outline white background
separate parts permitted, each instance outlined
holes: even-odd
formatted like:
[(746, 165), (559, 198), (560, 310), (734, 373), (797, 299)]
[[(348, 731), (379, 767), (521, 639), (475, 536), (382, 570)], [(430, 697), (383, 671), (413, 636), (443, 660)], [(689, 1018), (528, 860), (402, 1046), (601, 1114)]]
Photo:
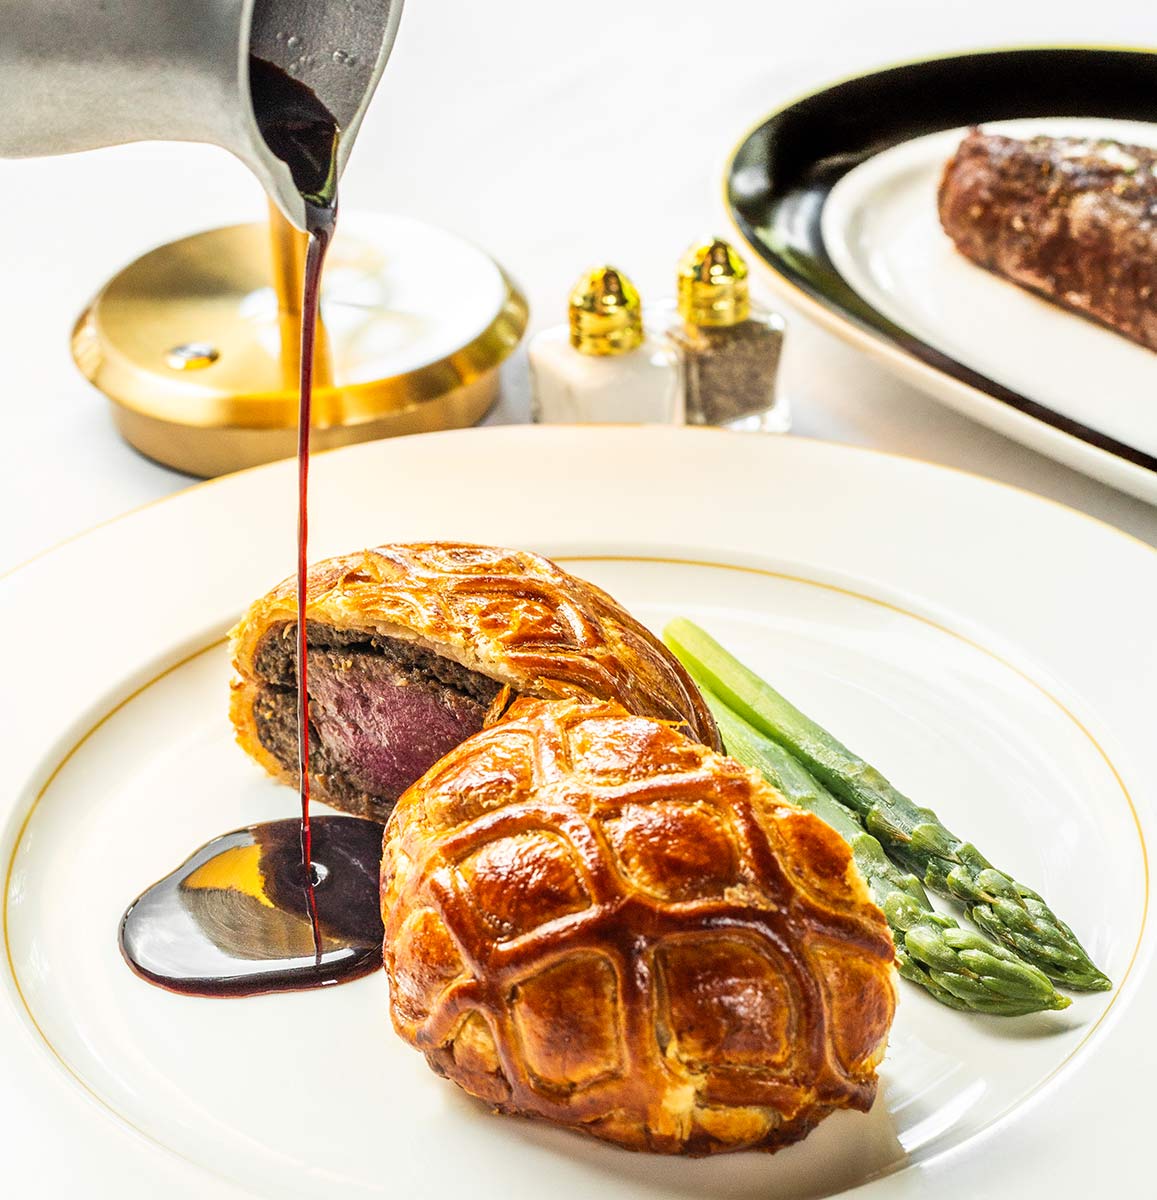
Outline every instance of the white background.
[[(534, 0), (408, 0), (396, 48), (343, 180), (343, 206), (413, 215), (448, 226), (489, 248), (520, 282), (533, 304), (532, 329), (558, 321), (573, 276), (594, 261), (612, 261), (629, 272), (650, 300), (669, 292), (672, 266), (685, 244), (707, 230), (725, 229), (720, 173), (731, 147), (749, 126), (783, 101), (852, 72), (945, 51), (1025, 44), (1149, 45), (1156, 29), (1148, 0), (1079, 5), (1018, 0), (814, 0), (794, 5), (772, 0), (627, 0), (597, 4)], [(74, 317), (106, 278), (145, 249), (199, 229), (263, 216), (264, 198), (243, 167), (215, 148), (150, 144), (111, 149), (69, 158), (0, 162), (7, 236), (0, 252), (3, 437), (0, 441), (0, 571), (85, 528), (188, 485), (190, 479), (144, 460), (118, 439), (103, 399), (76, 373), (67, 343)], [(1157, 511), (1069, 471), (936, 405), (798, 317), (792, 319), (784, 382), (795, 412), (795, 435), (831, 438), (963, 467), (1061, 500), (1157, 544)], [(524, 356), (506, 370), (507, 395), (491, 420), (524, 420), (528, 411)]]

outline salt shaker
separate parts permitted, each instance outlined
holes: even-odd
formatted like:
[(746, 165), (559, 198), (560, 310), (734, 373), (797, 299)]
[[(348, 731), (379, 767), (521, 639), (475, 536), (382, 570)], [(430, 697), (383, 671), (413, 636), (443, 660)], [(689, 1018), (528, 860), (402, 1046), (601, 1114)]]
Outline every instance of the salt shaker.
[(533, 420), (545, 423), (682, 423), (684, 407), (679, 351), (663, 336), (650, 334), (644, 326), (640, 295), (625, 274), (607, 265), (589, 271), (578, 281), (569, 298), (568, 324), (545, 330), (533, 338), (528, 351), (531, 374)]
[(777, 378), (785, 327), (779, 315), (755, 305), (750, 299), (746, 264), (729, 243), (717, 238), (691, 246), (679, 264), (676, 313), (670, 314), (669, 336), (682, 350), (685, 381), (687, 423), (764, 431), (786, 431), (791, 423), (786, 402), (777, 395)]

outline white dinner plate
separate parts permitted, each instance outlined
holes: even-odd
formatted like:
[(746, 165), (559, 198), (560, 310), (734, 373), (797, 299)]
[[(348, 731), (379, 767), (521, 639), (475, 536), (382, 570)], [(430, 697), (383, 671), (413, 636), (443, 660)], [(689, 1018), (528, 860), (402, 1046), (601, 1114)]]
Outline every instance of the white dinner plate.
[(0, 581), (6, 639), (0, 858), (6, 870), (0, 1024), (0, 1129), (4, 1129), (6, 1194), (36, 1196), (503, 1197), (805, 1200), (859, 1187), (862, 1198), (1013, 1196), (1027, 1200), (1146, 1194), (1156, 1046), (1147, 845), (1157, 836), (1157, 780), (1151, 768), (1157, 553), (1109, 527), (1029, 495), (930, 465), (817, 442), (682, 429), (501, 428), (400, 439), (321, 454), (313, 465), (312, 555), (317, 558), (389, 540), (460, 539), (539, 549), (610, 590), (654, 629), (676, 614), (692, 616), (996, 861), (1045, 893), (1116, 983), (1112, 992), (1077, 997), (1068, 1011), (1012, 1020), (958, 1015), (904, 983), (873, 1112), (835, 1114), (797, 1147), (690, 1162), (629, 1153), (536, 1123), (494, 1116), (435, 1074), (391, 1032), (383, 974), (324, 991), (225, 1001), (177, 996), (143, 983), (120, 961), (115, 932), (125, 904), (213, 834), (295, 810), (296, 795), (268, 779), (234, 744), (226, 714), (228, 663), (221, 636), (250, 600), (288, 573), (293, 560), (295, 468), (284, 462), (202, 485), (61, 545)]

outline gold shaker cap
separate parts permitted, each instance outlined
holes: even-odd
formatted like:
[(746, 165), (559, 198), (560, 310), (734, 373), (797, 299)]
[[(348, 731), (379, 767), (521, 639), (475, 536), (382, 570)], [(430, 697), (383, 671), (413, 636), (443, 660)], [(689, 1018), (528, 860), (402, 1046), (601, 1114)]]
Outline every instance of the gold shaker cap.
[(641, 344), (644, 338), (641, 301), (638, 291), (624, 274), (610, 266), (602, 266), (586, 272), (576, 284), (569, 298), (569, 320), (571, 345), (578, 351), (592, 355), (615, 355), (629, 352)]
[(700, 326), (730, 326), (746, 320), (750, 314), (750, 304), (747, 266), (741, 257), (726, 240), (716, 238), (693, 245), (679, 263), (677, 289), (679, 314), (687, 321)]

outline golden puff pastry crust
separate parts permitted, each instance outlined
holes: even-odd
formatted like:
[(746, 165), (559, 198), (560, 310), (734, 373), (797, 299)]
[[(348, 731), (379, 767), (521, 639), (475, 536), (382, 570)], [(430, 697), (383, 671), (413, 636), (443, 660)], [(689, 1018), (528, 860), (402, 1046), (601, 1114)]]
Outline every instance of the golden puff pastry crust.
[[(526, 697), (578, 696), (619, 702), (631, 712), (684, 724), (692, 736), (715, 748), (722, 746), (710, 712), (684, 669), (662, 643), (605, 592), (535, 553), (456, 543), (391, 544), (318, 563), (310, 568), (307, 595), (307, 626), (407, 643), (417, 651), (429, 651)], [(260, 718), (271, 697), (261, 666), (263, 648), (292, 638), (296, 612), (295, 582), (290, 578), (254, 603), (231, 633), (233, 667), (231, 714), (240, 745), (272, 774), (288, 783), (296, 783), (296, 765), (275, 754)], [(316, 797), (348, 810), (383, 817), (388, 810), (373, 796), (359, 797), (326, 769), (322, 746), (319, 773), (311, 779)], [(434, 756), (404, 781), (408, 784), (436, 760)], [(311, 721), (317, 702), (311, 688)]]
[(638, 1150), (699, 1155), (748, 1148), (772, 1150), (802, 1137), (834, 1108), (869, 1109), (894, 1009), (893, 946), (883, 915), (870, 900), (844, 842), (818, 818), (789, 805), (763, 779), (660, 722), (629, 715), (616, 704), (518, 701), (507, 719), (463, 742), (403, 795), (386, 830), (381, 891), (393, 1027), (440, 1073), (502, 1112), (538, 1117)]

